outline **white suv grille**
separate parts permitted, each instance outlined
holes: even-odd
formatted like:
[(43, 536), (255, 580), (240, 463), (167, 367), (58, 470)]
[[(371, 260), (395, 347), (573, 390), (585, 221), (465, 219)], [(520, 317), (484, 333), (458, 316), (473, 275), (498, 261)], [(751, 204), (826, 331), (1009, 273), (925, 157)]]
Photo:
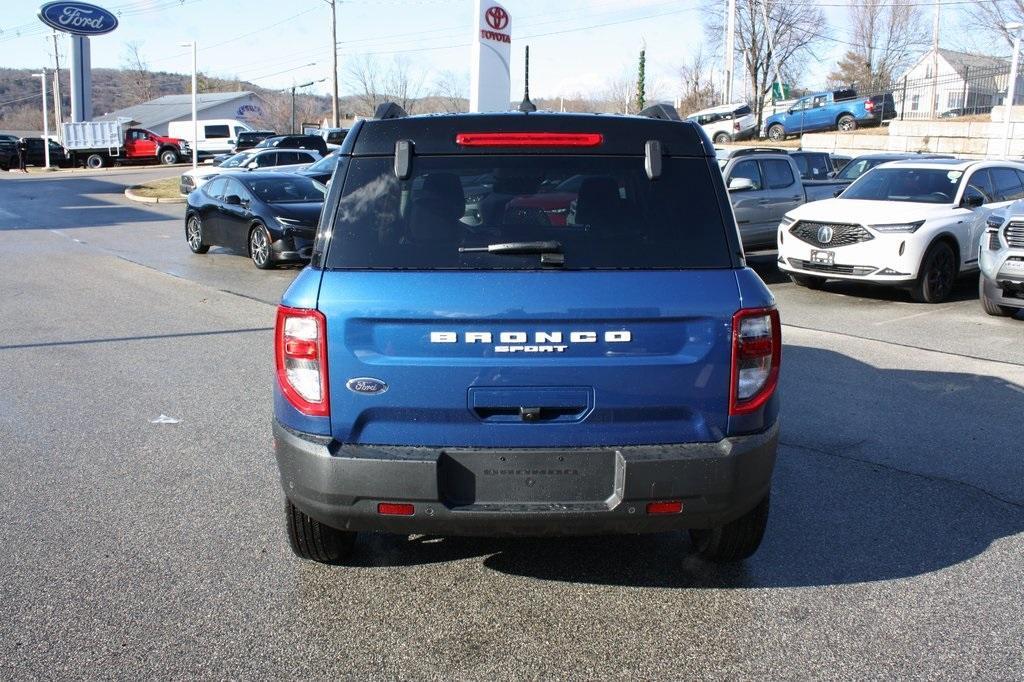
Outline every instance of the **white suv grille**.
[(1004, 236), (1009, 247), (1013, 248), (1024, 249), (1024, 223), (1018, 222), (1011, 222), (1004, 228)]

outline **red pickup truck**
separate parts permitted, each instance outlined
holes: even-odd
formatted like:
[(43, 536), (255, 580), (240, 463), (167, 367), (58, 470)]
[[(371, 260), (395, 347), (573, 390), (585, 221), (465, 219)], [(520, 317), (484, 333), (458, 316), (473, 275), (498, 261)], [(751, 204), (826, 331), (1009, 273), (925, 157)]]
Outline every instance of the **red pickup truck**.
[(64, 123), (64, 143), (74, 166), (83, 165), (90, 168), (98, 168), (115, 163), (129, 162), (174, 164), (187, 158), (192, 152), (184, 139), (160, 136), (146, 129), (125, 126), (125, 121), (93, 121), (93, 122)]

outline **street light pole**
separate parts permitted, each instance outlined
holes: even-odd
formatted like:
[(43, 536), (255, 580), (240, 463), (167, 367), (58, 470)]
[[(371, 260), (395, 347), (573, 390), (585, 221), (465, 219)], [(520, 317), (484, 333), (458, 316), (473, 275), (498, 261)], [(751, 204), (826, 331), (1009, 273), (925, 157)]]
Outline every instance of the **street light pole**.
[(336, 10), (336, 0), (327, 0), (331, 6), (332, 54), (332, 127), (339, 128), (338, 92), (338, 72), (337, 53), (338, 49), (336, 33), (337, 29)]
[(1019, 55), (1021, 40), (1021, 30), (1024, 25), (1018, 21), (1005, 24), (1006, 31), (1014, 33), (1013, 52), (1006, 98), (1004, 105), (1003, 156), (1009, 156), (1009, 145), (1012, 109), (1014, 102), (1019, 60)]
[(43, 131), (43, 139), (45, 166), (48, 170), (50, 167), (50, 161), (49, 138), (48, 115), (47, 108), (48, 107), (46, 82), (48, 77), (47, 71), (44, 67), (42, 74), (33, 74), (34, 77), (39, 77), (41, 81), (42, 95)]
[(193, 131), (192, 142), (192, 167), (196, 170), (198, 163), (198, 134), (197, 111), (197, 41), (194, 40), (190, 42), (181, 44), (182, 47), (191, 47), (192, 51), (192, 72), (191, 89), (192, 127)]
[(297, 134), (296, 127), (295, 117), (296, 111), (296, 89), (307, 87), (322, 82), (327, 79), (322, 79), (298, 85), (293, 85), (291, 88), (291, 134)]

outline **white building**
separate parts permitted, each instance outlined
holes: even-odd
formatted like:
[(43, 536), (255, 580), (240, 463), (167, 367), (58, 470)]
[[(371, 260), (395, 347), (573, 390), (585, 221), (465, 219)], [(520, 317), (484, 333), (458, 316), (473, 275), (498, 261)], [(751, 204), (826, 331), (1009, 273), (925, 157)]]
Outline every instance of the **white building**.
[[(906, 118), (934, 118), (946, 112), (987, 114), (993, 106), (1001, 104), (1006, 95), (1010, 66), (1008, 59), (966, 53), (940, 48), (926, 52), (893, 86), (898, 111)], [(1018, 76), (1015, 99), (1018, 104), (1024, 101), (1024, 81)]]
[[(109, 113), (97, 118), (97, 120), (115, 120), (119, 118), (127, 118), (135, 122), (140, 127), (145, 128), (159, 135), (167, 135), (169, 123), (175, 121), (191, 121), (192, 113), (191, 93), (184, 95), (169, 95)], [(253, 123), (263, 116), (265, 103), (258, 95), (250, 91), (197, 93), (197, 115), (199, 119), (233, 119)]]

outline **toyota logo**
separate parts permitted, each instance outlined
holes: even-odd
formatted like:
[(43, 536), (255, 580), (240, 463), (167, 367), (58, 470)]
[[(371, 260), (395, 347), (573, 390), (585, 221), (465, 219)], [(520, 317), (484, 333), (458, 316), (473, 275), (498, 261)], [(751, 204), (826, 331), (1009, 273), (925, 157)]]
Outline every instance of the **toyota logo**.
[(509, 24), (509, 16), (506, 10), (499, 6), (492, 6), (485, 12), (485, 18), (488, 25), (495, 30), (502, 30)]
[(834, 235), (834, 230), (832, 226), (824, 225), (818, 228), (817, 237), (818, 241), (823, 244), (827, 244), (831, 242)]

